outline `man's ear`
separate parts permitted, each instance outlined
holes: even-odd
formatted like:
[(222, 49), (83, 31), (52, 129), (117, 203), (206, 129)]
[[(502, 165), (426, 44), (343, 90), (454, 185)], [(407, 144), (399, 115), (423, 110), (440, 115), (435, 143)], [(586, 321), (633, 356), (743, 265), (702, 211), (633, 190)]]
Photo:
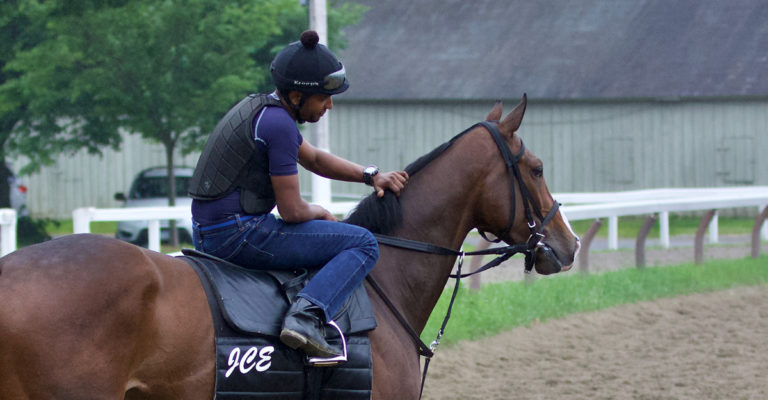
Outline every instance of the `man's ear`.
[(291, 90), (288, 95), (288, 100), (290, 104), (294, 106), (298, 106), (301, 102), (302, 94), (301, 92), (295, 90)]

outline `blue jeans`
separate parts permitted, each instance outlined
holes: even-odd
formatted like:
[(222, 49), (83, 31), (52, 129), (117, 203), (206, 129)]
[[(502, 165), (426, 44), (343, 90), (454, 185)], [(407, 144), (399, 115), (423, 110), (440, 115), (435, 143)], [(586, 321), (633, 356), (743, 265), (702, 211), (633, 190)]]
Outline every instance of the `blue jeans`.
[(262, 214), (249, 219), (236, 215), (223, 222), (227, 226), (211, 229), (221, 223), (204, 226), (194, 223), (193, 238), (196, 249), (248, 268), (282, 270), (306, 269), (319, 271), (298, 295), (323, 309), (327, 320), (332, 319), (355, 289), (373, 268), (379, 256), (378, 245), (373, 235), (366, 229), (345, 223), (317, 220), (294, 224), (287, 223), (271, 214)]

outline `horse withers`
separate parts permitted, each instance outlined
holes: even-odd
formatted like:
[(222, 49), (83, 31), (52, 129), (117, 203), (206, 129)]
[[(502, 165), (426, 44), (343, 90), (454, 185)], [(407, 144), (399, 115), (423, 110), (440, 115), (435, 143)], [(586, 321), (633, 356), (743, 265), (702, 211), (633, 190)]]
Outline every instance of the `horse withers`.
[[(215, 356), (212, 318), (199, 277), (185, 261), (97, 235), (71, 235), (18, 250), (0, 260), (0, 400), (79, 399), (212, 399), (215, 381)], [(542, 162), (525, 148), (517, 133), (525, 111), (526, 97), (503, 121), (501, 103), (496, 105), (486, 119), (499, 130), (501, 144), (484, 125), (475, 126), (406, 167), (411, 181), (398, 199), (393, 195), (365, 198), (348, 220), (378, 233), (457, 250), (472, 228), (488, 232), (510, 244), (531, 242), (528, 253), (537, 272), (547, 274), (570, 269), (579, 243), (548, 190), (544, 180)], [(457, 257), (382, 245), (380, 260), (371, 274), (410, 329), (420, 333), (444, 288)], [(372, 399), (415, 399), (420, 395), (420, 359), (411, 335), (380, 294), (369, 289), (369, 295), (379, 326), (369, 334), (373, 368)], [(508, 169), (501, 145), (514, 157), (517, 170)]]

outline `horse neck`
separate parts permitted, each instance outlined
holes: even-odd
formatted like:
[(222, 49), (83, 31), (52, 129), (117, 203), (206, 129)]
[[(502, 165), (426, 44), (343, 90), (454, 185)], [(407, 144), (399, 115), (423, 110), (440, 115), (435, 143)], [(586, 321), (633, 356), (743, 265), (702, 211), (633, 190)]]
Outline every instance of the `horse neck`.
[[(458, 250), (474, 224), (472, 218), (473, 204), (478, 188), (477, 182), (482, 178), (481, 160), (471, 159), (463, 150), (451, 149), (411, 178), (408, 188), (399, 197), (403, 213), (403, 224), (392, 235), (398, 237), (429, 243)], [(387, 295), (403, 314), (415, 330), (421, 332), (444, 288), (457, 257), (422, 253), (415, 251), (382, 246), (379, 263), (374, 270), (374, 275), (386, 291)]]

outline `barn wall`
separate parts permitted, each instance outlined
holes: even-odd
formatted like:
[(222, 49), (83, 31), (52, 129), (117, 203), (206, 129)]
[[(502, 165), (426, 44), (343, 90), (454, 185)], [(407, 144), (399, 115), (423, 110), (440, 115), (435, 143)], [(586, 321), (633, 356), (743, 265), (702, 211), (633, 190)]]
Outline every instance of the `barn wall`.
[[(527, 147), (544, 161), (548, 184), (552, 192), (631, 190), (645, 188), (750, 185), (768, 185), (768, 163), (759, 150), (768, 151), (768, 101), (713, 101), (689, 102), (659, 101), (637, 102), (594, 102), (554, 103), (530, 101), (520, 131)], [(338, 103), (331, 116), (332, 135), (331, 146), (333, 151), (363, 163), (376, 163), (386, 168), (400, 168), (485, 116), (492, 106), (491, 101), (480, 103), (439, 103), (417, 104), (365, 103)], [(339, 183), (332, 186), (336, 192), (354, 192), (359, 190), (357, 185)], [(505, 115), (517, 101), (505, 101)]]
[[(532, 100), (529, 104), (520, 132), (527, 146), (544, 161), (546, 179), (552, 192), (607, 191), (650, 188), (749, 185), (768, 185), (768, 159), (762, 155), (768, 148), (768, 100), (561, 102), (544, 102)], [(330, 115), (331, 151), (364, 165), (374, 163), (387, 170), (401, 168), (469, 126), (485, 117), (494, 103), (457, 101), (412, 103), (345, 101), (340, 97)], [(134, 135), (125, 137), (125, 144), (120, 152), (106, 151), (102, 158), (80, 153), (74, 156), (60, 157), (57, 163), (32, 176), (22, 178), (29, 187), (28, 206), (34, 217), (71, 218), (72, 209), (85, 206), (117, 207), (121, 204), (113, 199), (114, 192), (126, 191), (133, 177), (144, 168), (166, 164), (162, 145), (149, 144)], [(333, 195), (360, 196), (369, 190), (360, 184), (333, 182)], [(177, 164), (195, 166), (198, 154), (177, 157)], [(302, 192), (310, 193), (309, 174), (301, 173)], [(505, 113), (510, 112), (517, 100), (505, 100)], [(311, 140), (305, 128), (305, 137)]]

